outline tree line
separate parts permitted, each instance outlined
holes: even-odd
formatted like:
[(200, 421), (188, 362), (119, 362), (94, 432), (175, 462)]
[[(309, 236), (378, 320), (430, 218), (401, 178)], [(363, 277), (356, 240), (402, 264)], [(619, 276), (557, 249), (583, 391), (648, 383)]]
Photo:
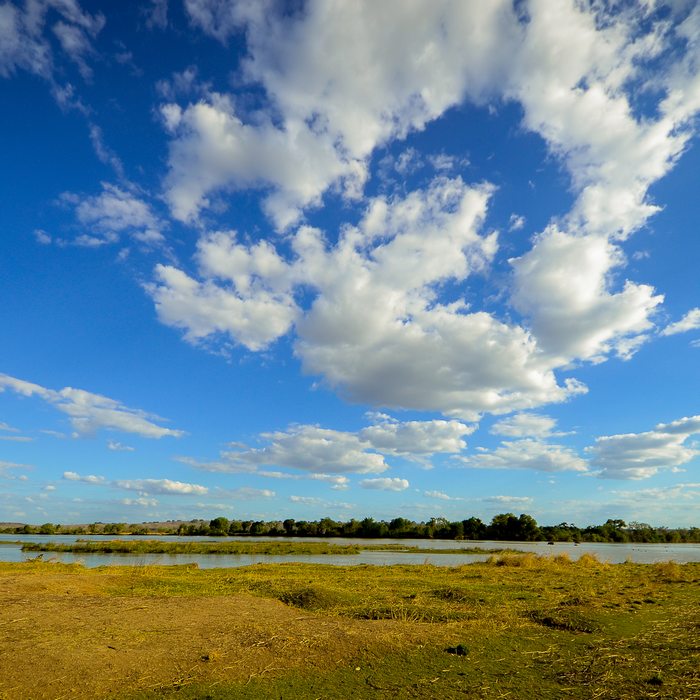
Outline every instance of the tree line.
[(337, 521), (327, 517), (317, 520), (299, 520), (291, 519), (268, 521), (238, 520), (219, 516), (208, 521), (199, 519), (156, 524), (98, 523), (77, 526), (46, 523), (39, 526), (24, 525), (0, 529), (5, 534), (66, 534), (77, 535), (90, 534), (113, 535), (127, 534), (136, 535), (163, 534), (186, 536), (247, 536), (294, 537), (392, 538), (520, 541), (651, 543), (681, 543), (700, 542), (700, 527), (676, 528), (658, 527), (638, 522), (627, 523), (620, 519), (609, 519), (603, 524), (581, 528), (566, 522), (555, 525), (539, 525), (531, 515), (507, 513), (497, 515), (487, 524), (477, 517), (454, 521), (439, 517), (423, 522), (417, 522), (400, 517), (387, 521), (370, 518)]

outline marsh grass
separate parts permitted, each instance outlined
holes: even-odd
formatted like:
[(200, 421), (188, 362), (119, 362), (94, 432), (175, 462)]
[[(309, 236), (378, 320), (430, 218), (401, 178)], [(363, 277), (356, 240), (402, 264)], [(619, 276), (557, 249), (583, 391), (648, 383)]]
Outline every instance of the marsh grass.
[[(88, 677), (92, 685), (70, 697), (169, 698), (343, 698), (557, 698), (700, 698), (700, 671), (697, 664), (700, 599), (700, 564), (608, 565), (591, 558), (580, 560), (504, 554), (484, 563), (449, 568), (430, 566), (324, 566), (297, 563), (203, 570), (186, 566), (103, 567), (94, 569), (40, 562), (0, 565), (0, 630), (9, 640), (0, 651), (0, 698), (53, 697), (32, 686), (32, 649), (40, 648), (54, 660), (48, 672), (79, 689)], [(102, 624), (109, 630), (109, 653), (99, 651)], [(109, 693), (98, 693), (96, 683), (103, 681)], [(76, 619), (84, 620), (85, 629), (76, 628)]]

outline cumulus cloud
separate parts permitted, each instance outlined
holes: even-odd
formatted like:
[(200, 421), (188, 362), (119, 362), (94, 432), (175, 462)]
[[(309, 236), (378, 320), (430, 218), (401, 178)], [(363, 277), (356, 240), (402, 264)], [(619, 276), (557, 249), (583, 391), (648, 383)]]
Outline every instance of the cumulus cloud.
[(57, 391), (0, 373), (0, 392), (8, 389), (22, 396), (40, 398), (69, 416), (70, 422), (77, 433), (81, 435), (90, 434), (100, 429), (114, 430), (139, 435), (143, 437), (158, 439), (165, 436), (180, 437), (185, 432), (156, 425), (155, 421), (163, 421), (159, 417), (141, 410), (127, 407), (115, 400), (79, 389), (67, 387)]
[(104, 476), (88, 475), (82, 475), (73, 471), (64, 471), (63, 476), (64, 480), (80, 482), (92, 485), (102, 485), (117, 489), (140, 492), (141, 497), (154, 494), (169, 495), (206, 495), (210, 489), (201, 485), (165, 479), (107, 480)]
[(371, 446), (360, 440), (356, 434), (307, 425), (291, 427), (287, 432), (264, 433), (260, 436), (269, 443), (263, 447), (226, 453), (226, 457), (235, 465), (239, 463), (245, 464), (275, 466), (328, 474), (361, 473), (377, 473), (385, 471), (388, 467), (382, 455), (368, 450)]
[(332, 475), (320, 473), (317, 473), (308, 475), (308, 479), (317, 480), (331, 484), (331, 488), (337, 490), (343, 490), (347, 489), (349, 485), (349, 481), (348, 477), (336, 475)]
[(462, 437), (475, 431), (475, 426), (470, 426), (455, 420), (407, 421), (386, 420), (361, 430), (358, 434), (361, 439), (370, 443), (373, 448), (386, 454), (414, 457), (439, 453), (458, 453), (467, 446)]
[(409, 487), (409, 481), (402, 478), (392, 478), (386, 477), (382, 478), (363, 479), (358, 483), (362, 488), (389, 491), (403, 491)]
[[(278, 243), (245, 243), (233, 232), (205, 233), (198, 246), (196, 275), (165, 264), (157, 267), (149, 290), (162, 322), (181, 329), (190, 343), (225, 340), (259, 352), (290, 332), (304, 369), (350, 400), (379, 406), (432, 411), (463, 420), (476, 420), (485, 412), (500, 414), (566, 400), (586, 390), (576, 379), (561, 380), (556, 373), (582, 362), (601, 362), (613, 355), (627, 359), (652, 336), (655, 314), (664, 299), (652, 286), (624, 278), (625, 259), (619, 244), (658, 211), (648, 189), (671, 169), (686, 146), (700, 101), (698, 8), (660, 22), (648, 3), (624, 7), (573, 2), (481, 3), (308, 2), (298, 13), (263, 3), (186, 0), (185, 9), (192, 25), (224, 45), (235, 32), (246, 38), (246, 52), (238, 79), (259, 89), (260, 104), (254, 111), (198, 82), (192, 70), (162, 85), (160, 114), (170, 139), (165, 195), (174, 217), (192, 223), (226, 191), (255, 188), (263, 193), (264, 207), (277, 229), (288, 231), (330, 191), (348, 197), (361, 196), (376, 149), (417, 131), (464, 101), (483, 105), (512, 100), (522, 108), (522, 127), (540, 135), (569, 174), (573, 205), (534, 238), (530, 249), (512, 261), (511, 309), (520, 319), (468, 307), (466, 290), (473, 274), (487, 272), (498, 251), (497, 235), (482, 230), (493, 185), (466, 186), (459, 178), (439, 177), (429, 186), (400, 197), (371, 197), (361, 222), (345, 226), (331, 243), (320, 231), (302, 226)], [(419, 162), (409, 148), (392, 165), (407, 174)], [(662, 332), (669, 335), (697, 322), (692, 314)], [(647, 78), (650, 66), (662, 59), (665, 68), (653, 85)], [(430, 161), (443, 174), (455, 166), (445, 158)], [(641, 115), (637, 99), (648, 99), (654, 108)], [(515, 214), (508, 226), (517, 230), (524, 222)]]
[[(207, 235), (199, 242), (197, 258), (201, 282), (174, 267), (159, 266), (156, 271), (159, 281), (148, 287), (163, 322), (186, 330), (186, 338), (194, 342), (222, 333), (253, 351), (264, 348), (294, 326), (297, 337), (295, 351), (307, 372), (323, 376), (326, 383), (354, 401), (392, 407), (431, 410), (473, 421), (484, 411), (499, 413), (561, 401), (586, 389), (572, 378), (559, 385), (551, 361), (545, 361), (534, 337), (521, 327), (504, 323), (484, 311), (471, 312), (461, 298), (439, 300), (440, 285), (463, 282), (472, 274), (486, 269), (498, 249), (496, 234), (479, 232), (492, 191), (489, 186), (468, 187), (461, 179), (439, 177), (427, 187), (404, 196), (372, 198), (359, 224), (343, 228), (337, 243), (330, 248), (318, 230), (302, 226), (291, 239), (294, 258), (285, 259), (267, 242), (243, 246), (231, 232)], [(296, 290), (316, 291), (308, 308), (304, 310), (293, 299)]]
[(499, 421), (494, 424), (490, 431), (493, 434), (509, 437), (527, 437), (544, 438), (564, 435), (565, 433), (554, 431), (557, 421), (549, 416), (532, 413), (519, 413)]
[(136, 480), (118, 480), (111, 482), (111, 485), (120, 489), (136, 491), (146, 494), (205, 495), (209, 490), (208, 488), (197, 484), (188, 483), (166, 479), (138, 479)]
[(478, 454), (463, 458), (463, 462), (470, 467), (490, 469), (528, 469), (546, 472), (584, 472), (588, 470), (587, 462), (581, 458), (570, 448), (560, 445), (546, 443), (535, 439), (525, 439), (504, 442), (492, 451), (486, 450)]
[(551, 227), (536, 238), (533, 248), (519, 259), (510, 260), (514, 270), (512, 303), (527, 318), (541, 350), (549, 354), (553, 363), (563, 365), (574, 359), (601, 361), (612, 351), (624, 358), (628, 358), (645, 338), (644, 334), (654, 326), (651, 318), (664, 297), (656, 294), (650, 285), (639, 285), (628, 280), (617, 290), (613, 289), (612, 270), (624, 264), (624, 258), (619, 248), (602, 236), (572, 235)]
[(169, 173), (165, 181), (166, 194), (173, 216), (182, 221), (194, 221), (200, 210), (210, 204), (209, 193), (224, 188), (228, 190), (275, 187), (274, 192), (265, 198), (264, 208), (279, 230), (284, 229), (299, 220), (302, 208), (320, 205), (322, 195), (331, 182), (345, 181), (343, 187), (349, 194), (357, 188), (356, 181), (365, 179), (364, 167), (354, 159), (343, 158), (336, 150), (330, 138), (321, 136), (302, 122), (281, 129), (270, 122), (253, 125), (242, 123), (232, 103), (223, 96), (211, 94), (208, 101), (202, 100), (183, 109), (172, 103), (163, 106), (162, 111), (167, 128), (175, 137), (171, 144), (169, 160)]
[(694, 308), (687, 312), (683, 318), (678, 321), (668, 325), (660, 333), (665, 336), (687, 332), (693, 330), (700, 329), (700, 308)]
[(687, 439), (692, 435), (700, 433), (700, 415), (680, 419), (671, 423), (657, 425), (652, 431), (598, 437), (593, 445), (585, 449), (591, 457), (591, 464), (599, 469), (599, 476), (608, 479), (627, 479), (636, 480), (648, 478), (656, 474), (661, 470), (676, 470), (700, 454), (700, 449), (694, 444), (686, 444)]
[[(166, 123), (174, 134), (170, 157), (171, 172), (165, 184), (174, 214), (186, 220), (207, 204), (207, 193), (221, 188), (262, 183), (275, 188), (265, 207), (280, 228), (294, 222), (303, 207), (318, 204), (324, 191), (335, 185), (354, 195), (366, 177), (366, 163), (375, 147), (391, 139), (421, 128), (459, 102), (466, 91), (478, 98), (487, 88), (488, 82), (506, 68), (508, 57), (502, 49), (517, 30), (517, 21), (505, 0), (486, 6), (357, 2), (334, 7), (314, 1), (294, 16), (268, 5), (249, 3), (230, 5), (204, 0), (188, 0), (185, 5), (192, 23), (224, 43), (233, 31), (245, 30), (249, 52), (243, 67), (244, 78), (263, 85), (273, 111), (283, 116), (278, 126), (256, 114), (256, 123), (243, 122), (223, 95), (178, 111), (177, 105), (167, 105)], [(212, 149), (212, 144), (225, 136), (225, 148)]]
[[(654, 315), (664, 298), (649, 285), (621, 278), (625, 260), (618, 242), (643, 225), (658, 208), (647, 195), (651, 185), (668, 172), (687, 145), (692, 116), (700, 104), (696, 9), (679, 24), (657, 21), (647, 6), (621, 9), (562, 1), (553, 11), (549, 3), (423, 4), (355, 2), (338, 7), (312, 1), (296, 14), (257, 4), (188, 0), (185, 6), (192, 25), (224, 44), (236, 32), (246, 35), (247, 51), (240, 78), (263, 88), (263, 107), (248, 115), (229, 96), (202, 89), (194, 103), (176, 105), (177, 95), (192, 96), (190, 89), (165, 91), (161, 114), (172, 139), (165, 191), (175, 217), (191, 221), (225, 189), (265, 187), (265, 208), (279, 229), (290, 227), (331, 188), (349, 195), (360, 195), (370, 159), (377, 147), (416, 131), (465, 100), (480, 104), (505, 99), (521, 104), (524, 127), (540, 135), (570, 174), (574, 207), (534, 238), (532, 249), (514, 260), (510, 303), (522, 317), (522, 325), (465, 306), (463, 291), (444, 299), (444, 288), (465, 285), (472, 273), (486, 270), (497, 251), (497, 237), (479, 233), (493, 186), (467, 187), (457, 179), (438, 178), (431, 187), (400, 198), (372, 198), (359, 226), (346, 226), (333, 246), (318, 232), (303, 226), (291, 238), (291, 259), (263, 244), (244, 246), (231, 235), (205, 236), (199, 254), (198, 280), (173, 267), (158, 267), (151, 292), (163, 322), (183, 329), (190, 342), (223, 335), (251, 350), (261, 350), (293, 329), (303, 367), (349, 399), (379, 406), (428, 410), (473, 421), (483, 412), (504, 413), (562, 401), (586, 389), (576, 380), (560, 383), (554, 372), (580, 361), (601, 362), (613, 354), (628, 359), (652, 334)], [(651, 94), (645, 71), (671, 46), (680, 46)], [(201, 251), (207, 247), (234, 264), (234, 273), (207, 268)], [(409, 147), (392, 164), (405, 174), (419, 162)], [(639, 93), (655, 101), (657, 112), (641, 117), (633, 104)], [(254, 269), (253, 258), (264, 251), (275, 271)], [(432, 163), (443, 173), (455, 166), (444, 159)], [(516, 231), (525, 221), (513, 214), (508, 226)]]
[[(179, 461), (202, 470), (229, 473), (249, 473), (272, 478), (306, 478), (327, 483), (337, 490), (347, 489), (349, 482), (347, 474), (356, 473), (361, 474), (380, 473), (390, 468), (384, 457), (392, 456), (424, 463), (426, 459), (436, 454), (457, 454), (467, 445), (462, 439), (463, 435), (473, 432), (474, 428), (458, 421), (399, 421), (383, 414), (374, 415), (375, 423), (356, 432), (340, 431), (312, 425), (293, 425), (285, 431), (262, 433), (258, 436), (263, 447), (252, 447), (239, 443), (231, 444), (232, 449), (221, 452), (219, 461), (201, 462), (188, 457), (178, 457)], [(276, 467), (302, 471), (303, 475), (292, 473), (266, 470), (262, 467)]]
[[(190, 212), (205, 203), (206, 193), (240, 177), (235, 164), (258, 152), (262, 163), (271, 144), (277, 143), (285, 163), (289, 151), (288, 136), (310, 132), (313, 138), (297, 147), (312, 163), (320, 144), (324, 144), (331, 167), (318, 168), (319, 178), (310, 189), (306, 203), (315, 203), (323, 191), (343, 176), (343, 166), (353, 162), (360, 169), (377, 146), (420, 129), (465, 99), (478, 103), (499, 99), (515, 100), (523, 106), (523, 126), (541, 135), (568, 169), (577, 199), (569, 220), (574, 227), (602, 235), (628, 235), (658, 209), (647, 197), (648, 187), (667, 172), (687, 144), (689, 119), (700, 104), (698, 72), (697, 9), (680, 23), (656, 21), (648, 4), (623, 9), (561, 1), (554, 9), (544, 0), (517, 7), (506, 0), (485, 4), (423, 4), (355, 2), (340, 7), (321, 2), (307, 2), (303, 12), (289, 13), (263, 3), (222, 3), (217, 0), (188, 0), (185, 5), (192, 24), (223, 43), (235, 32), (245, 32), (248, 50), (241, 76), (265, 89), (270, 111), (281, 116), (280, 126), (240, 121), (233, 112), (214, 103), (191, 107), (190, 121), (211, 123), (192, 125), (173, 142), (171, 194), (183, 178), (197, 193), (182, 198)], [(662, 82), (658, 114), (653, 118), (636, 116), (629, 96), (648, 90), (645, 69), (675, 42), (686, 44)], [(255, 176), (273, 185), (282, 199), (298, 198), (299, 185), (263, 167), (252, 169)], [(201, 132), (222, 127), (230, 142), (229, 153), (216, 160)], [(196, 164), (189, 175), (178, 163), (180, 147), (189, 152), (183, 163)], [(252, 151), (239, 150), (243, 132)]]
[(186, 339), (194, 343), (213, 334), (227, 333), (233, 340), (251, 350), (261, 350), (288, 331), (299, 313), (292, 292), (292, 267), (283, 260), (270, 243), (263, 241), (249, 247), (238, 242), (235, 232), (215, 232), (198, 241), (196, 258), (203, 282), (197, 281), (175, 267), (160, 265), (156, 267), (156, 282), (148, 287), (161, 321), (166, 324), (184, 329)]

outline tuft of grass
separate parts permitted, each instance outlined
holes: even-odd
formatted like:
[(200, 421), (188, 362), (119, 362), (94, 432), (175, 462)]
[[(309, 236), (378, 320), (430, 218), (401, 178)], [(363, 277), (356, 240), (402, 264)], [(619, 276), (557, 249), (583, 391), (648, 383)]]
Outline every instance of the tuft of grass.
[(317, 586), (303, 586), (281, 593), (277, 598), (282, 602), (288, 605), (302, 609), (312, 611), (331, 610), (339, 607), (348, 602), (348, 596), (339, 591), (328, 588)]
[(655, 571), (659, 579), (660, 580), (667, 583), (672, 583), (684, 581), (685, 577), (683, 569), (679, 564), (674, 561), (668, 561), (666, 562), (660, 562), (653, 565)]
[(545, 627), (556, 630), (562, 630), (570, 632), (576, 632), (591, 633), (599, 630), (600, 626), (596, 621), (577, 610), (565, 609), (560, 609), (552, 611), (534, 610), (529, 612), (529, 618), (534, 622)]

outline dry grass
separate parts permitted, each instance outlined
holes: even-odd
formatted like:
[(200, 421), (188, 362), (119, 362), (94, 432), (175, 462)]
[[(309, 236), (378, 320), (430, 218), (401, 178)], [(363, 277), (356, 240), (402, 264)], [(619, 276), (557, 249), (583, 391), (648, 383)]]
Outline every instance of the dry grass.
[(361, 566), (259, 565), (245, 568), (200, 570), (193, 567), (126, 567), (93, 569), (50, 563), (0, 564), (0, 700), (56, 698), (159, 697), (177, 693), (178, 698), (387, 698), (564, 698), (700, 698), (700, 678), (697, 667), (700, 597), (700, 565), (607, 565), (590, 558), (575, 563), (563, 558), (503, 555), (488, 563), (449, 568), (425, 566), (365, 567)]

